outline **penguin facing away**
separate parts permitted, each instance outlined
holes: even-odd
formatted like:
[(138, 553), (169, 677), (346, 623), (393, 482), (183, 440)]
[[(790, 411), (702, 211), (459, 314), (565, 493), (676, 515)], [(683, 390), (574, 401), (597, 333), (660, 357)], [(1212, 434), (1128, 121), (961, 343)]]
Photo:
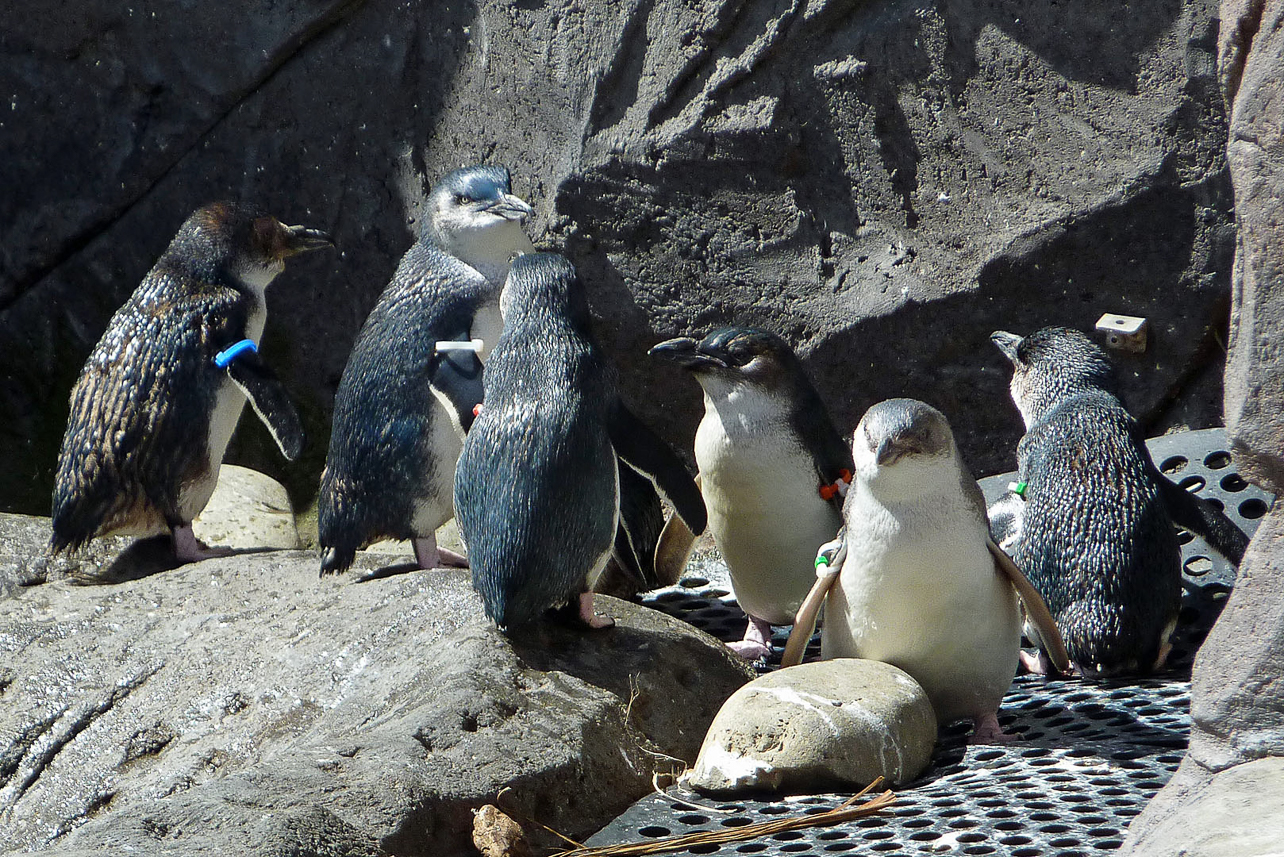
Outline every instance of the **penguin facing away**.
[[(1172, 520), (1200, 533), (1236, 563), (1242, 556), (1248, 538), (1218, 510), (1164, 478), (1155, 467), (1138, 428), (1117, 397), (1114, 370), (1104, 351), (1079, 331), (1049, 326), (1024, 337), (998, 330), (990, 338), (1012, 363), (1011, 395), (1028, 429), (1017, 448), (1019, 481), (1025, 483), (1020, 502), (1005, 498), (1012, 557), (1042, 594), (1058, 624), (1074, 664), (1086, 677), (1141, 673), (1162, 667), (1171, 648), (1169, 639), (1176, 624), (1181, 592), (1180, 550)], [(1046, 664), (1029, 665), (1041, 671)]]
[(691, 478), (670, 450), (628, 412), (616, 394), (614, 376), (591, 336), (589, 310), (583, 287), (570, 263), (557, 254), (537, 253), (515, 259), (502, 298), (504, 329), (486, 369), (486, 402), (466, 438), (456, 473), (455, 502), (459, 527), (469, 550), (473, 581), (488, 614), (505, 631), (527, 624), (550, 607), (590, 628), (610, 627), (614, 621), (594, 613), (590, 583), (611, 554), (619, 517), (619, 463), (623, 463), (650, 477), (673, 501), (693, 529), (702, 531), (704, 510)]
[(795, 354), (781, 337), (763, 330), (730, 326), (711, 332), (701, 341), (683, 337), (659, 343), (649, 353), (675, 361), (692, 372), (703, 389), (705, 412), (694, 439), (699, 478), (713, 536), (729, 568), (735, 597), (749, 618), (744, 640), (729, 644), (733, 651), (751, 660), (770, 654), (771, 624), (790, 624), (813, 583), (813, 563), (817, 546), (831, 539), (841, 524), (841, 497), (853, 470), (852, 456)]
[(170, 531), (180, 563), (222, 554), (201, 544), (192, 533), (191, 521), (203, 510), (216, 485), (222, 458), (247, 398), (289, 461), (302, 451), (303, 433), (299, 417), (278, 379), (256, 353), (266, 319), (265, 289), (293, 255), (332, 245), (325, 233), (301, 226), (287, 226), (272, 217), (234, 203), (220, 202), (201, 207), (186, 220), (165, 252), (112, 319), (88, 359), (72, 391), (68, 422), (60, 450), (52, 507), (53, 531), (49, 549), (54, 553), (77, 549), (96, 536), (114, 534), (149, 536)]
[[(997, 722), (997, 709), (1017, 670), (1022, 623), (1017, 591), (992, 552), (983, 495), (962, 460), (946, 418), (938, 410), (913, 399), (891, 399), (871, 407), (859, 423), (853, 438), (855, 477), (844, 505), (845, 524), (839, 542), (826, 547), (834, 556), (838, 579), (832, 583), (822, 637), (822, 658), (857, 657), (887, 662), (907, 672), (925, 689), (941, 724), (964, 717), (974, 719), (974, 743), (1009, 740)], [(811, 620), (798, 619), (809, 637)]]
[[(512, 255), (534, 251), (521, 225), (531, 212), (530, 206), (511, 193), (510, 174), (505, 168), (479, 165), (458, 170), (444, 177), (429, 197), (425, 222), (419, 238), (406, 254), (360, 331), (336, 392), (330, 445), (317, 502), (322, 575), (350, 568), (356, 551), (381, 538), (411, 539), (419, 567), (431, 568), (443, 563), (467, 567), (466, 558), (438, 548), (434, 532), (453, 517), (454, 472), (464, 436), (482, 399), (482, 363), (500, 334), (499, 297)], [(464, 346), (479, 339), (480, 346), (468, 351)]]

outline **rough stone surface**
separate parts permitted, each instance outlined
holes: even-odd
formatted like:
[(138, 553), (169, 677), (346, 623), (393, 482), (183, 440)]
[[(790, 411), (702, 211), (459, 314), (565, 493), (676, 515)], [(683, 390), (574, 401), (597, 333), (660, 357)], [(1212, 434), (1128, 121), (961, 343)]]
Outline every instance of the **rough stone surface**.
[(832, 786), (863, 786), (882, 776), (893, 786), (915, 779), (929, 764), (937, 733), (937, 721), (925, 692), (907, 673), (885, 663), (856, 659), (833, 659), (784, 669), (762, 676), (734, 693), (715, 718), (688, 779), (689, 786), (714, 793), (785, 790), (816, 793)]
[(1274, 857), (1284, 852), (1284, 758), (1274, 757), (1238, 765), (1214, 775), (1200, 792), (1199, 799), (1183, 807), (1181, 813), (1170, 815), (1151, 832), (1149, 853), (1162, 854), (1168, 857)]
[(594, 634), (547, 626), (510, 641), (486, 622), (464, 571), (382, 575), (365, 556), (367, 574), (318, 581), (314, 554), (288, 551), (215, 559), (108, 586), (77, 586), (65, 580), (11, 590), (0, 602), (0, 850), (47, 847), (60, 853), (456, 855), (471, 852), (472, 809), (495, 801), (500, 786), (511, 786), (498, 805), (572, 835), (585, 835), (652, 788), (652, 772), (669, 768), (661, 753), (691, 762), (720, 703), (752, 674), (715, 640), (658, 612), (603, 598), (619, 625)]
[[(1277, 505), (1261, 523), (1240, 566), (1234, 591), (1195, 661), (1192, 677), (1190, 750), (1178, 773), (1131, 826), (1124, 850), (1135, 855), (1280, 853), (1284, 835), (1279, 828), (1284, 747), (1284, 509)], [(1284, 491), (1284, 392), (1279, 383), (1284, 344), (1284, 218), (1280, 218), (1284, 184), (1284, 101), (1280, 98), (1284, 69), (1284, 3), (1279, 0), (1225, 0), (1221, 6), (1219, 72), (1231, 113), (1228, 148), (1238, 228), (1233, 278), (1233, 307), (1224, 385), (1227, 426), (1241, 474), (1270, 491)]]
[(1107, 309), (1151, 318), (1151, 351), (1121, 360), (1129, 403), (1153, 434), (1176, 418), (1198, 426), (1219, 421), (1216, 399), (1191, 408), (1186, 384), (1219, 355), (1233, 236), (1222, 105), (1215, 79), (1216, 5), (1212, 0), (1139, 0), (1126, 4), (1029, 3), (1024, 0), (771, 0), (695, 0), (410, 2), (391, 0), (178, 4), (157, 12), (96, 0), (61, 5), (16, 0), (0, 11), (0, 179), (10, 191), (0, 203), (0, 414), (0, 509), (44, 512), (73, 379), (108, 320), (196, 205), (226, 195), (255, 200), (287, 220), (329, 229), (340, 252), (310, 255), (272, 284), (263, 353), (297, 398), (311, 440), (299, 463), (283, 463), (263, 428), (247, 416), (228, 457), (280, 478), (302, 510), (317, 488), (335, 388), (357, 330), (411, 239), (425, 183), (464, 163), (487, 159), (513, 167), (515, 190), (536, 205), (535, 237), (566, 252), (584, 273), (602, 340), (621, 365), (624, 394), (675, 443), (689, 446), (700, 411), (696, 384), (642, 357), (655, 340), (731, 322), (770, 325), (795, 343), (841, 426), (849, 428), (872, 401), (914, 395), (945, 410), (976, 472), (1007, 470), (1022, 426), (1007, 402), (1003, 362), (986, 337), (999, 326), (1022, 333), (1052, 322), (1088, 328)]
[(237, 549), (263, 548), (294, 549), (302, 548), (288, 493), (283, 485), (262, 473), (234, 465), (224, 465), (220, 469), (218, 482), (207, 506), (192, 524), (195, 535), (208, 544)]

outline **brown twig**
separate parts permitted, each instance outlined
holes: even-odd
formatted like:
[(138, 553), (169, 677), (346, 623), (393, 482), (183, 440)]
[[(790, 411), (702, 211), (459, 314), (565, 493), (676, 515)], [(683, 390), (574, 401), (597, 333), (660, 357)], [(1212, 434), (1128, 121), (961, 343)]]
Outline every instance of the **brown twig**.
[(875, 814), (894, 803), (895, 797), (892, 791), (885, 791), (859, 806), (854, 805), (856, 801), (867, 794), (882, 782), (881, 777), (837, 807), (822, 813), (798, 816), (734, 828), (714, 831), (703, 831), (644, 842), (597, 847), (583, 847), (556, 853), (550, 857), (642, 857), (690, 848), (699, 845), (728, 843), (748, 840), (792, 830), (831, 825)]

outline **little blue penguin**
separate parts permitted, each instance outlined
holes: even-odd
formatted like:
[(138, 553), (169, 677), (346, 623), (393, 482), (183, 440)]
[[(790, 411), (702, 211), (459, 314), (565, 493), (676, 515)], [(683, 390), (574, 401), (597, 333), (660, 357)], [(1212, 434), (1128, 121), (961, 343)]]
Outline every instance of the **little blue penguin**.
[(456, 472), (455, 505), (460, 529), (468, 548), (474, 586), (481, 596), (487, 615), (506, 631), (530, 623), (548, 608), (560, 608), (561, 615), (590, 628), (610, 627), (614, 620), (595, 614), (590, 586), (612, 552), (620, 511), (620, 462), (644, 474), (665, 494), (695, 533), (705, 528), (705, 512), (693, 479), (671, 450), (628, 411), (617, 394), (614, 373), (593, 339), (585, 290), (570, 262), (557, 254), (537, 253), (515, 258), (502, 295), (503, 332), (485, 368), (485, 403), (466, 438)]
[(705, 412), (695, 437), (695, 454), (711, 532), (730, 572), (735, 597), (749, 619), (744, 639), (728, 645), (744, 658), (756, 659), (770, 654), (771, 624), (790, 625), (813, 583), (814, 556), (819, 545), (832, 539), (841, 524), (842, 495), (852, 475), (852, 456), (796, 355), (782, 338), (768, 331), (741, 327), (715, 329), (700, 341), (685, 336), (659, 343), (649, 353), (675, 361), (692, 372), (703, 389)]
[(1027, 429), (1017, 448), (1020, 501), (1004, 497), (1002, 518), (1014, 560), (1043, 596), (1062, 633), (1074, 665), (1087, 677), (1147, 672), (1162, 667), (1171, 648), (1169, 639), (1176, 624), (1181, 595), (1180, 550), (1172, 520), (1203, 534), (1235, 563), (1241, 558), (1248, 538), (1219, 511), (1165, 479), (1154, 465), (1137, 425), (1117, 397), (1114, 369), (1103, 350), (1082, 333), (1062, 327), (1047, 327), (1024, 337), (998, 330), (990, 338), (1012, 363), (1011, 395)]
[(855, 478), (844, 502), (844, 527), (838, 542), (827, 546), (841, 567), (830, 591), (822, 637), (822, 658), (855, 657), (884, 661), (906, 671), (925, 689), (941, 724), (967, 716), (975, 721), (974, 743), (1008, 740), (997, 721), (997, 709), (1017, 669), (1022, 625), (1017, 588), (995, 561), (982, 492), (960, 457), (947, 418), (933, 407), (913, 399), (891, 399), (871, 407), (858, 424), (853, 440)]
[[(427, 214), (417, 242), (408, 250), (357, 337), (336, 394), (329, 452), (320, 483), (318, 521), (322, 574), (349, 569), (357, 550), (381, 538), (412, 539), (417, 563), (424, 569), (443, 563), (467, 567), (466, 558), (437, 547), (435, 531), (454, 516), (452, 497), (456, 461), (483, 394), (482, 364), (500, 333), (499, 296), (513, 255), (534, 251), (522, 227), (532, 208), (512, 193), (508, 169), (480, 165), (457, 170), (443, 178), (427, 200)], [(480, 339), (475, 351), (464, 346)]]
[(114, 534), (149, 536), (171, 531), (177, 560), (184, 563), (223, 553), (202, 545), (192, 533), (191, 521), (203, 510), (215, 488), (223, 456), (247, 397), (289, 461), (301, 453), (304, 433), (296, 411), (279, 381), (256, 352), (266, 319), (265, 290), (292, 255), (332, 245), (325, 233), (301, 226), (286, 226), (275, 218), (235, 203), (217, 202), (193, 212), (132, 295), (116, 313), (90, 355), (71, 393), (69, 418), (60, 451), (52, 506), (53, 530), (51, 552), (77, 549), (96, 536)]

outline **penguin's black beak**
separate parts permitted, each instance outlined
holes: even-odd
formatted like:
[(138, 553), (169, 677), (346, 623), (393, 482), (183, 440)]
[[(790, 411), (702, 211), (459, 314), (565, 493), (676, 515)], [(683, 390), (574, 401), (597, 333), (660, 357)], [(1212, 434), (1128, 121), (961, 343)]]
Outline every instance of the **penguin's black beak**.
[(508, 220), (522, 222), (533, 214), (533, 208), (519, 197), (508, 193), (503, 193), (498, 198), (484, 206), (482, 210)]
[(1008, 359), (1014, 363), (1018, 363), (1017, 350), (1022, 340), (1022, 337), (1016, 335), (1005, 331), (996, 331), (991, 334), (991, 340), (1004, 354)]
[(661, 357), (673, 361), (686, 368), (693, 369), (708, 366), (725, 366), (726, 364), (710, 354), (699, 350), (697, 341), (688, 337), (679, 337), (658, 343), (649, 350), (648, 355)]
[(280, 248), (280, 255), (283, 259), (309, 251), (334, 246), (332, 239), (328, 234), (322, 231), (302, 226), (284, 226), (284, 233)]
[(884, 437), (877, 445), (875, 452), (875, 460), (879, 467), (889, 466), (904, 456), (908, 450), (894, 437)]

